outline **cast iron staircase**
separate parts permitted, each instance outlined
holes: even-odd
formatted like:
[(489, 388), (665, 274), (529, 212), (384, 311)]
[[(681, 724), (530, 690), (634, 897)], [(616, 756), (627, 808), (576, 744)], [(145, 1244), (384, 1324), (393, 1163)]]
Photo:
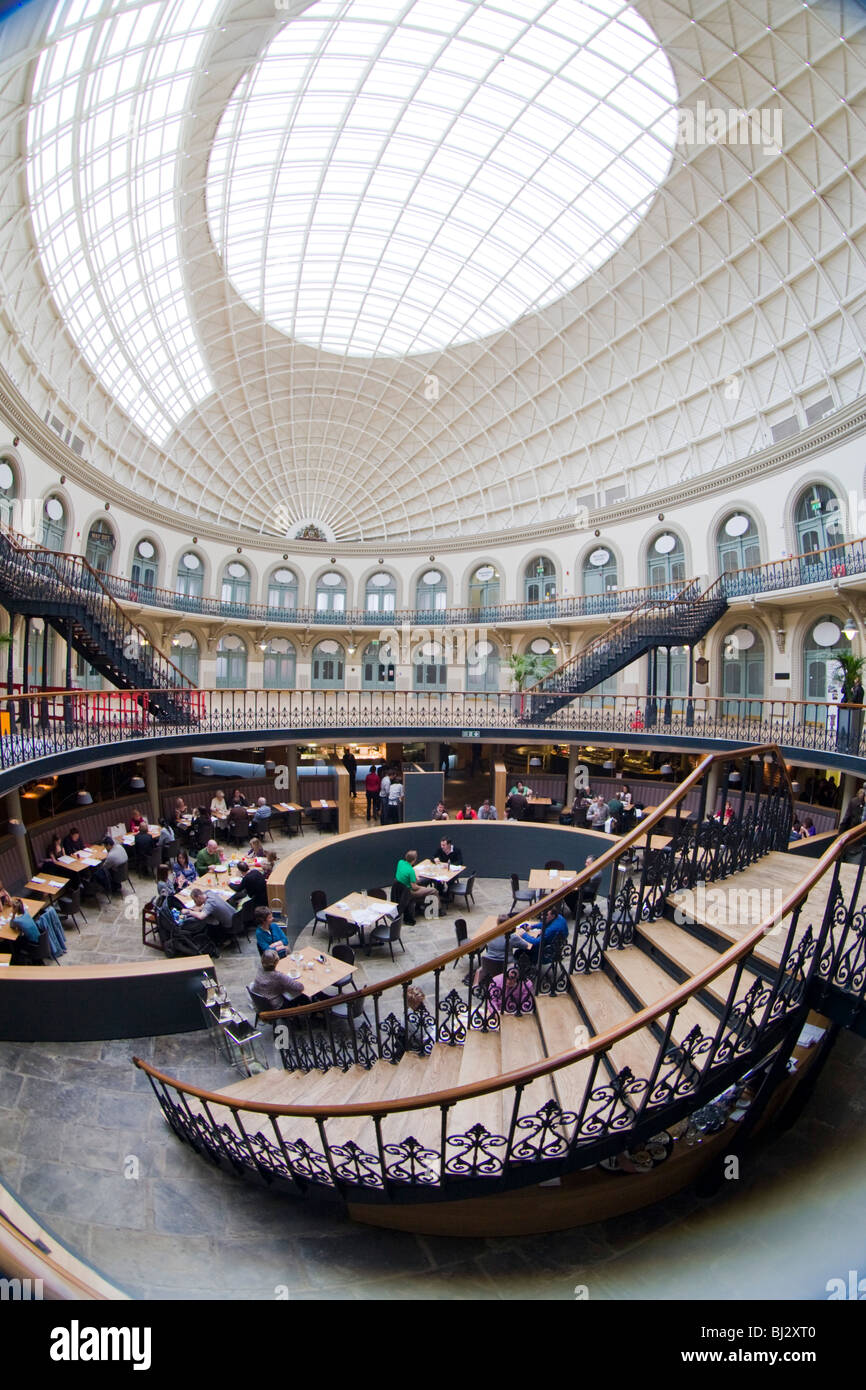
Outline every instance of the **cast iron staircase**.
[(145, 708), (158, 720), (185, 724), (194, 722), (187, 693), (195, 687), (128, 616), (107, 589), (100, 575), (80, 556), (52, 552), (5, 528), (0, 529), (0, 603), (11, 614), (41, 617), (101, 675), (119, 689), (148, 691)]
[(692, 579), (674, 599), (649, 598), (630, 612), (626, 617), (596, 638), (576, 656), (562, 664), (526, 693), (531, 695), (531, 717), (533, 722), (546, 719), (576, 696), (593, 690), (603, 681), (653, 649), (684, 646), (693, 647), (715, 624), (729, 606), (722, 587), (717, 582), (705, 593), (701, 593), (698, 581)]

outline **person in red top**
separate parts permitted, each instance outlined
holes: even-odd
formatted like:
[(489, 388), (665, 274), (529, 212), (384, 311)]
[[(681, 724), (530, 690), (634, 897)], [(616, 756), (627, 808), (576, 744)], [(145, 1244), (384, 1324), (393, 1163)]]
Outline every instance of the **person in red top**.
[(142, 824), (143, 818), (141, 813), (137, 810), (133, 810), (130, 817), (129, 828), (129, 832), (133, 834), (137, 833)]
[(477, 819), (477, 814), (470, 804), (466, 804), (457, 814), (456, 820), (473, 820)]
[(375, 818), (378, 810), (381, 784), (381, 780), (375, 768), (372, 766), (365, 779), (365, 787), (367, 803), (367, 814), (366, 818), (368, 822)]

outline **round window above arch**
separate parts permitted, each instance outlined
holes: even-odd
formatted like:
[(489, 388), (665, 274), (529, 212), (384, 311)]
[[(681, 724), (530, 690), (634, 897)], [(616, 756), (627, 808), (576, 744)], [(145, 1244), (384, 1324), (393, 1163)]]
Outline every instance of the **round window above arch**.
[(842, 632), (840, 625), (832, 620), (826, 619), (817, 623), (812, 632), (812, 636), (817, 646), (829, 648), (834, 646), (839, 642)]
[(188, 552), (183, 555), (181, 562), (184, 568), (190, 571), (196, 571), (202, 568), (202, 563), (198, 555), (193, 552)]
[(425, 572), (422, 577), (422, 583), (429, 586), (437, 585), (442, 582), (442, 575), (440, 571), (432, 569)]
[(15, 482), (15, 477), (14, 472), (10, 464), (5, 459), (0, 461), (0, 491), (8, 493), (13, 489)]
[(671, 533), (667, 532), (659, 536), (654, 543), (654, 550), (660, 554), (668, 554), (672, 552), (677, 548), (678, 542), (676, 537)]
[(326, 655), (335, 655), (341, 652), (341, 647), (335, 640), (327, 639), (318, 644), (316, 650), (320, 653)]
[(230, 577), (237, 579), (245, 579), (249, 577), (249, 573), (245, 565), (236, 561), (228, 563), (226, 571)]
[(751, 518), (741, 513), (735, 513), (727, 519), (724, 525), (724, 531), (729, 537), (736, 538), (745, 535), (749, 530), (752, 525)]
[(197, 639), (194, 634), (186, 630), (181, 630), (174, 635), (171, 644), (185, 650), (197, 649), (199, 645)]
[(64, 519), (65, 513), (64, 507), (62, 501), (57, 496), (52, 496), (45, 500), (44, 511), (49, 520), (54, 522), (58, 522)]
[(332, 587), (343, 585), (345, 581), (340, 573), (331, 571), (326, 573), (321, 576), (319, 582), (325, 586)]
[(230, 634), (223, 637), (219, 644), (219, 649), (223, 651), (238, 651), (245, 650), (245, 645), (242, 639), (238, 635)]
[(552, 644), (547, 638), (536, 638), (530, 643), (529, 650), (536, 655), (545, 655), (552, 653)]
[(595, 567), (601, 567), (607, 564), (611, 557), (609, 550), (603, 547), (599, 547), (592, 552), (589, 557), (589, 564)]
[(146, 539), (142, 539), (138, 544), (136, 548), (136, 553), (138, 557), (147, 560), (153, 559), (156, 554), (156, 549), (152, 542)]
[(395, 582), (392, 575), (386, 572), (378, 572), (371, 576), (368, 582), (370, 585), (380, 587), (393, 587)]
[(296, 575), (290, 570), (282, 568), (275, 571), (273, 577), (273, 581), (282, 585), (292, 585), (296, 583)]

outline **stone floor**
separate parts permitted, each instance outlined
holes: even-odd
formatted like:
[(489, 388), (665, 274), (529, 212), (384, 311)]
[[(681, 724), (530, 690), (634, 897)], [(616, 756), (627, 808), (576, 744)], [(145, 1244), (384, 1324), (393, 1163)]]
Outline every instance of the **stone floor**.
[[(245, 1185), (211, 1168), (171, 1134), (161, 1117), (145, 1076), (129, 1064), (134, 1054), (191, 1082), (217, 1087), (237, 1078), (222, 1060), (215, 1060), (208, 1035), (199, 1033), (161, 1038), (75, 1044), (0, 1044), (0, 1173), (47, 1227), (137, 1298), (268, 1299), (287, 1293), (291, 1299), (573, 1299), (575, 1285), (586, 1285), (592, 1299), (823, 1299), (827, 1280), (866, 1266), (862, 1223), (850, 1217), (861, 1210), (866, 1173), (866, 1057), (862, 1040), (843, 1034), (808, 1107), (795, 1128), (764, 1149), (746, 1173), (708, 1202), (686, 1193), (627, 1217), (544, 1237), (463, 1240), (411, 1236), (358, 1227), (324, 1200), (293, 1200)], [(80, 936), (72, 933), (66, 962), (157, 959), (140, 941), (140, 907), (130, 898), (89, 916)], [(407, 966), (447, 948), (453, 941), (454, 914), (406, 930)], [(257, 957), (251, 942), (218, 962), (219, 977), (242, 1009)], [(478, 881), (477, 908), (468, 922), (509, 906), (510, 895), (504, 882)], [(394, 972), (387, 951), (363, 963), (362, 980), (378, 980)]]

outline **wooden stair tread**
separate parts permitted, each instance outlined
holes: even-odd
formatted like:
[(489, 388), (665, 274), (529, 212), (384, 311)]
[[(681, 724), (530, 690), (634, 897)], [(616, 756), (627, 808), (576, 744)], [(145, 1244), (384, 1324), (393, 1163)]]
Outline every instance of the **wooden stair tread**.
[[(520, 1017), (502, 1016), (500, 1025), (501, 1045), (501, 1068), (504, 1073), (542, 1061), (546, 1055), (542, 1037), (534, 1014)], [(542, 1077), (533, 1082), (523, 1090), (519, 1115), (533, 1114), (547, 1102), (555, 1098), (553, 1083), (550, 1077)]]
[[(572, 977), (574, 986), (595, 1033), (604, 1033), (631, 1018), (633, 1011), (612, 980), (602, 970)], [(643, 1028), (627, 1037), (610, 1049), (609, 1058), (617, 1074), (627, 1066), (634, 1075), (646, 1077), (651, 1074), (659, 1048), (648, 1029)]]
[[(609, 964), (632, 991), (642, 1007), (651, 1007), (677, 987), (676, 981), (656, 962), (648, 954), (633, 946), (623, 950), (609, 952), (607, 958)], [(714, 1014), (697, 1000), (691, 998), (680, 1008), (673, 1026), (672, 1035), (676, 1041), (681, 1041), (696, 1025), (704, 1035), (713, 1037), (719, 1024)], [(667, 1014), (658, 1020), (662, 1028), (667, 1027)]]
[[(501, 1075), (501, 1037), (498, 1031), (485, 1033), (479, 1030), (469, 1030), (463, 1047), (458, 1086), (473, 1084)], [(498, 1091), (472, 1099), (459, 1102), (449, 1111), (448, 1134), (464, 1133), (477, 1123), (483, 1124), (491, 1133), (503, 1134), (503, 1091)]]
[[(691, 976), (695, 975), (717, 960), (719, 952), (684, 929), (670, 922), (659, 920), (653, 923), (641, 923), (637, 932), (669, 959), (677, 964)], [(726, 1003), (737, 970), (732, 966), (705, 987), (707, 993), (722, 1005)], [(737, 997), (741, 997), (749, 988), (753, 978), (750, 972), (744, 971), (737, 991)]]
[[(554, 996), (539, 996), (536, 1002), (546, 1055), (554, 1056), (575, 1048), (575, 1028), (582, 1023), (573, 1000), (569, 995)], [(587, 1057), (561, 1069), (551, 1075), (555, 1091), (562, 1108), (579, 1114), (593, 1067), (593, 1060)]]

